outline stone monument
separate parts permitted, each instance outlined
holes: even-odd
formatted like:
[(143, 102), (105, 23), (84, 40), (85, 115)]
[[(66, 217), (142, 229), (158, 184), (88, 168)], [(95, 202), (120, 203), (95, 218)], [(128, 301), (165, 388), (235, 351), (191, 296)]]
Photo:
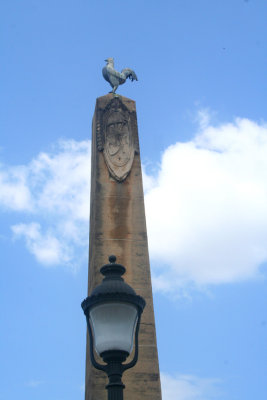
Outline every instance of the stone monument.
[[(139, 340), (139, 358), (135, 367), (125, 372), (123, 379), (125, 386), (124, 397), (128, 400), (161, 400), (161, 392), (154, 315), (152, 293), (143, 192), (135, 102), (127, 98), (112, 94), (97, 98), (92, 127), (92, 157), (91, 180), (90, 230), (88, 294), (103, 280), (99, 271), (101, 266), (107, 262), (109, 255), (113, 254), (117, 256), (117, 261), (126, 267), (125, 281), (134, 288), (137, 293), (146, 299), (146, 306), (141, 321)], [(107, 394), (105, 388), (107, 381), (106, 375), (101, 371), (96, 370), (91, 364), (87, 343), (86, 378), (85, 400), (106, 400)]]

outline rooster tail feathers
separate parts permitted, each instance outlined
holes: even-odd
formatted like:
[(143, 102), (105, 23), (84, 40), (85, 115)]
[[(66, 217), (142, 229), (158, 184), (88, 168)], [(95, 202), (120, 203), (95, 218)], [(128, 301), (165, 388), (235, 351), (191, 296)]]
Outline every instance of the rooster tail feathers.
[(129, 78), (132, 81), (136, 80), (137, 81), (138, 79), (135, 73), (132, 69), (128, 68), (126, 68), (121, 71), (121, 72), (125, 77), (125, 79)]

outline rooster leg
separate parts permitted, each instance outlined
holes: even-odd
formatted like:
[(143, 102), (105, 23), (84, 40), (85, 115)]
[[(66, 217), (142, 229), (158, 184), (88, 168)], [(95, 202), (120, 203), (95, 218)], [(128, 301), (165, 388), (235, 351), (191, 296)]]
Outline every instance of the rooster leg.
[(114, 86), (112, 91), (115, 95), (115, 93), (118, 87), (118, 85), (116, 85), (117, 86)]

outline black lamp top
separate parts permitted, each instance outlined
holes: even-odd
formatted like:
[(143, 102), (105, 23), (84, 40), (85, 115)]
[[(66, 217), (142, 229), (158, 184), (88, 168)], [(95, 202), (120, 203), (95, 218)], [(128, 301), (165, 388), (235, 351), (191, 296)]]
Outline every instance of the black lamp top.
[(140, 296), (138, 296), (132, 287), (126, 283), (122, 277), (126, 270), (124, 266), (116, 263), (116, 256), (112, 255), (109, 258), (110, 263), (105, 265), (101, 267), (100, 272), (104, 275), (104, 279), (100, 285), (96, 286), (89, 297), (83, 301), (82, 306), (85, 312), (93, 305), (97, 303), (105, 302), (110, 301), (123, 301), (131, 303), (136, 305), (142, 311), (145, 305), (145, 300)]
[(136, 295), (134, 289), (126, 283), (122, 277), (126, 270), (124, 266), (115, 262), (116, 260), (116, 256), (112, 255), (109, 258), (110, 263), (105, 265), (101, 267), (100, 271), (104, 276), (102, 283), (95, 288), (92, 292), (91, 296), (102, 294), (111, 293), (122, 293), (127, 294)]
[(104, 280), (107, 279), (118, 279), (122, 280), (124, 279), (120, 277), (125, 273), (126, 269), (123, 265), (116, 263), (116, 256), (114, 255), (110, 255), (109, 258), (110, 263), (105, 265), (101, 267), (100, 272), (105, 276)]

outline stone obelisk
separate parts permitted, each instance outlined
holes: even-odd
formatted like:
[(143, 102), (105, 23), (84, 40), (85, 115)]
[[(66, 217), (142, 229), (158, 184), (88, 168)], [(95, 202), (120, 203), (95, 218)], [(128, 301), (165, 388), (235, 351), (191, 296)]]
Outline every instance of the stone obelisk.
[[(92, 128), (92, 157), (91, 180), (90, 233), (88, 295), (102, 280), (102, 276), (99, 272), (100, 267), (108, 262), (108, 255), (115, 254), (118, 262), (126, 267), (125, 281), (135, 289), (136, 293), (145, 298), (146, 306), (141, 321), (139, 340), (139, 358), (135, 367), (125, 372), (122, 379), (125, 385), (124, 396), (125, 400), (161, 400), (161, 392), (153, 304), (147, 237), (141, 169), (135, 102), (127, 98), (112, 94), (97, 98)], [(86, 373), (86, 387), (85, 400), (106, 400), (107, 396), (105, 388), (107, 381), (106, 374), (101, 371), (95, 370), (90, 361), (89, 351), (87, 346)]]

